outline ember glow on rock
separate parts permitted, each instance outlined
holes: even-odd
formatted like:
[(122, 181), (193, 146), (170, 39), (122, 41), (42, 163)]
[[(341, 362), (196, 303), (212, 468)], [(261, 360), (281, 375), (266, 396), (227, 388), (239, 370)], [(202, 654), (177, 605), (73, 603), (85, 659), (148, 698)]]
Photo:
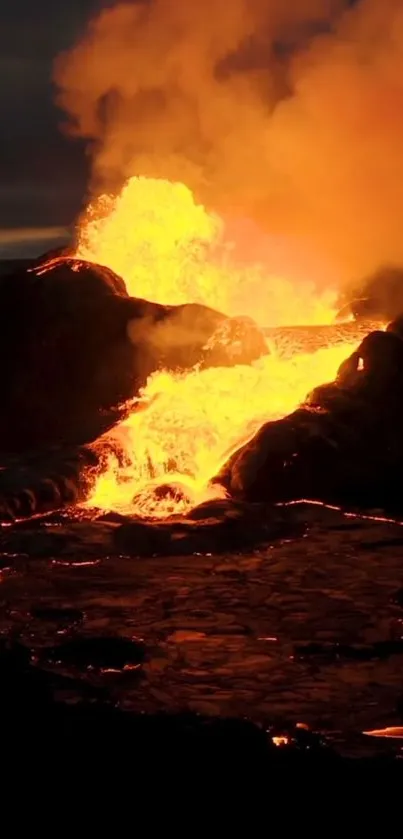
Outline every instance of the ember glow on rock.
[[(224, 494), (224, 490), (210, 484), (230, 455), (251, 438), (265, 422), (283, 417), (293, 411), (315, 386), (333, 380), (342, 361), (357, 346), (353, 344), (339, 345), (308, 354), (298, 354), (286, 360), (271, 352), (251, 365), (241, 365), (229, 368), (194, 369), (187, 373), (176, 374), (162, 370), (151, 376), (129, 415), (113, 432), (119, 455), (108, 454), (88, 505), (123, 513), (162, 518), (187, 512), (198, 503)], [(318, 292), (314, 285), (298, 281), (292, 265), (289, 278), (273, 276), (268, 265), (248, 265), (236, 255), (242, 251), (242, 242), (227, 242), (224, 221), (197, 205), (188, 187), (182, 184), (143, 178), (131, 178), (118, 197), (104, 196), (88, 208), (80, 230), (77, 257), (109, 267), (124, 278), (129, 294), (163, 304), (202, 303), (230, 315), (250, 315), (262, 326), (331, 324), (335, 319), (335, 290)]]

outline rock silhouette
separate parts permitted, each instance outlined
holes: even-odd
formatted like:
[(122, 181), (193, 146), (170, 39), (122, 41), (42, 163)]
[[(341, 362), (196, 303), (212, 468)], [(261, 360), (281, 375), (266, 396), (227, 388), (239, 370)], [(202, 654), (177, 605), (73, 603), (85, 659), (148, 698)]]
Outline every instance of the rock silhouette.
[(217, 479), (225, 485), (233, 496), (249, 501), (283, 502), (303, 498), (361, 507), (379, 507), (396, 512), (403, 511), (399, 488), (403, 465), (403, 442), (401, 432), (403, 417), (403, 340), (398, 336), (401, 325), (399, 320), (385, 332), (375, 331), (364, 338), (357, 350), (341, 365), (336, 381), (316, 388), (301, 407), (286, 418), (265, 424), (250, 442), (232, 456)]
[[(43, 445), (83, 443), (93, 440), (123, 416), (121, 406), (136, 395), (150, 373), (159, 368), (187, 369), (198, 363), (216, 363), (212, 350), (221, 344), (223, 326), (231, 322), (225, 315), (201, 305), (165, 306), (128, 296), (123, 280), (107, 268), (67, 257), (57, 256), (0, 279), (0, 347), (4, 360), (2, 382), (2, 408), (0, 416), (1, 450), (6, 451), (26, 450)], [(248, 363), (266, 351), (264, 338), (252, 323), (245, 338), (230, 326), (225, 333), (230, 338), (220, 352), (220, 364)], [(249, 341), (252, 332), (255, 345)], [(237, 352), (232, 351), (236, 342)]]

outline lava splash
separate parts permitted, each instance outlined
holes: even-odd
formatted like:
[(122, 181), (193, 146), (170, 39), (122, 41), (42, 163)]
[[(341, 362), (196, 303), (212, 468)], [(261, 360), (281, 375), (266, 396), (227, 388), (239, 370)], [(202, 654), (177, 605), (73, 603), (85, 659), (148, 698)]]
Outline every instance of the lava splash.
[(213, 497), (220, 497), (222, 490), (211, 481), (231, 454), (250, 439), (266, 421), (278, 419), (292, 412), (304, 399), (309, 391), (320, 382), (333, 380), (340, 364), (353, 347), (344, 346), (319, 350), (313, 354), (300, 354), (286, 361), (269, 354), (251, 365), (191, 371), (184, 374), (157, 372), (149, 380), (140, 401), (143, 410), (133, 409), (128, 416), (113, 432), (117, 454), (110, 450), (88, 504), (105, 509), (113, 509), (121, 513), (162, 518), (174, 514), (184, 514), (196, 505)]
[[(273, 349), (255, 363), (230, 368), (194, 369), (185, 374), (160, 370), (151, 376), (139, 399), (134, 401), (125, 420), (115, 428), (89, 505), (131, 514), (162, 518), (176, 513), (182, 514), (198, 504), (225, 491), (211, 482), (229, 456), (254, 435), (261, 425), (271, 419), (278, 419), (292, 412), (316, 385), (334, 379), (341, 361), (357, 346), (354, 342), (318, 350), (314, 353), (299, 353), (287, 359), (277, 357)], [(243, 243), (228, 241), (225, 222), (196, 203), (189, 189), (182, 184), (144, 178), (132, 178), (117, 197), (103, 196), (89, 206), (80, 227), (77, 257), (107, 266), (123, 277), (130, 294), (165, 304), (202, 303), (232, 315), (248, 315), (264, 326), (333, 323), (335, 316), (336, 292), (332, 289), (319, 292), (315, 285), (299, 279), (292, 265), (289, 278), (274, 275), (270, 264), (246, 263), (242, 257)]]
[(279, 253), (277, 241), (245, 221), (234, 224), (197, 204), (189, 188), (181, 183), (143, 177), (132, 177), (118, 196), (102, 195), (87, 208), (78, 232), (77, 257), (108, 267), (124, 279), (130, 295), (166, 305), (180, 305), (186, 303), (200, 303), (223, 312), (229, 316), (250, 316), (261, 326), (313, 324), (331, 324), (336, 314), (337, 289), (331, 287), (323, 288), (323, 277), (307, 279), (299, 264), (299, 257), (293, 254), (289, 244), (287, 259)]

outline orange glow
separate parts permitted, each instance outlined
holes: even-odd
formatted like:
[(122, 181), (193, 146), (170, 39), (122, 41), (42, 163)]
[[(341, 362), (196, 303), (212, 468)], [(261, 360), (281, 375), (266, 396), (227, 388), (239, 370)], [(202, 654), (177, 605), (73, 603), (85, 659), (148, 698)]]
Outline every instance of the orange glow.
[[(130, 295), (169, 305), (198, 302), (219, 310), (230, 316), (247, 315), (263, 326), (315, 324), (330, 324), (335, 319), (336, 291), (332, 289), (319, 292), (315, 285), (301, 280), (294, 265), (289, 278), (276, 276), (269, 265), (250, 262), (250, 228), (245, 223), (244, 238), (238, 224), (236, 242), (229, 240), (223, 220), (196, 203), (191, 192), (184, 184), (142, 177), (132, 177), (117, 198), (105, 194), (88, 208), (80, 229), (77, 257), (109, 267), (124, 278)], [(249, 261), (245, 265), (245, 253)]]
[[(197, 370), (181, 375), (160, 371), (150, 378), (141, 398), (150, 405), (144, 411), (134, 411), (112, 433), (118, 442), (117, 451), (125, 451), (126, 463), (122, 466), (114, 456), (109, 456), (104, 470), (100, 476), (90, 502), (94, 506), (147, 516), (164, 517), (174, 513), (184, 513), (197, 504), (220, 495), (219, 487), (209, 488), (209, 483), (230, 455), (253, 436), (263, 423), (271, 419), (278, 419), (289, 413), (303, 401), (308, 392), (319, 383), (333, 379), (340, 364), (352, 347), (343, 346), (320, 350), (312, 355), (302, 354), (288, 360), (281, 360), (269, 355), (250, 366)], [(163, 498), (154, 496), (153, 489), (165, 485), (177, 485), (178, 491)]]
[[(322, 349), (312, 354), (299, 354), (287, 359), (278, 357), (272, 352), (250, 366), (197, 370), (182, 374), (158, 371), (150, 378), (128, 417), (110, 434), (107, 442), (116, 441), (116, 456), (108, 451), (89, 505), (130, 514), (161, 518), (186, 512), (197, 504), (210, 498), (223, 496), (224, 490), (209, 484), (229, 456), (252, 437), (264, 422), (280, 418), (292, 412), (316, 385), (333, 380), (341, 362), (355, 348), (356, 343)], [(132, 178), (117, 198), (104, 196), (88, 209), (80, 230), (77, 257), (105, 265), (123, 277), (131, 295), (166, 304), (200, 302), (232, 315), (250, 315), (262, 325), (330, 324), (334, 319), (336, 294), (331, 290), (319, 293), (313, 285), (271, 275), (269, 266), (238, 264), (231, 255), (237, 249), (226, 241), (224, 222), (196, 204), (190, 190), (182, 184), (144, 178)]]
[(364, 731), (363, 734), (367, 736), (380, 737), (395, 739), (403, 739), (403, 726), (399, 726), (395, 727), (387, 727), (383, 729), (377, 729), (368, 731)]
[(290, 744), (290, 739), (288, 736), (282, 735), (280, 736), (273, 736), (272, 739), (273, 744), (277, 747), (282, 747), (286, 746)]
[(333, 505), (314, 499), (308, 499), (303, 498), (285, 502), (279, 502), (276, 506), (283, 507), (287, 507), (301, 505), (319, 506), (329, 510), (339, 512), (348, 518), (356, 518), (362, 520), (372, 521), (380, 523), (394, 524), (399, 526), (403, 526), (403, 521), (393, 518), (381, 515), (371, 514), (366, 514), (358, 511), (356, 512), (349, 512), (337, 505)]

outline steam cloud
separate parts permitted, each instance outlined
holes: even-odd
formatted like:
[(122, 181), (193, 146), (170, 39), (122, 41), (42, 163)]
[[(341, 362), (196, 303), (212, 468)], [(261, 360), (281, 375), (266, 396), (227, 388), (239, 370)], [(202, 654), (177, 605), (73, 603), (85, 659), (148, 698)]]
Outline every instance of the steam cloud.
[(60, 106), (69, 116), (70, 131), (94, 142), (94, 189), (114, 187), (133, 174), (157, 175), (186, 181), (208, 205), (225, 211), (237, 209), (260, 221), (271, 232), (300, 237), (320, 253), (330, 256), (342, 281), (357, 278), (385, 263), (403, 263), (403, 7), (401, 0), (300, 0), (291, 4), (280, 0), (154, 0), (120, 4), (102, 11), (90, 25), (81, 42), (59, 59), (54, 70)]

